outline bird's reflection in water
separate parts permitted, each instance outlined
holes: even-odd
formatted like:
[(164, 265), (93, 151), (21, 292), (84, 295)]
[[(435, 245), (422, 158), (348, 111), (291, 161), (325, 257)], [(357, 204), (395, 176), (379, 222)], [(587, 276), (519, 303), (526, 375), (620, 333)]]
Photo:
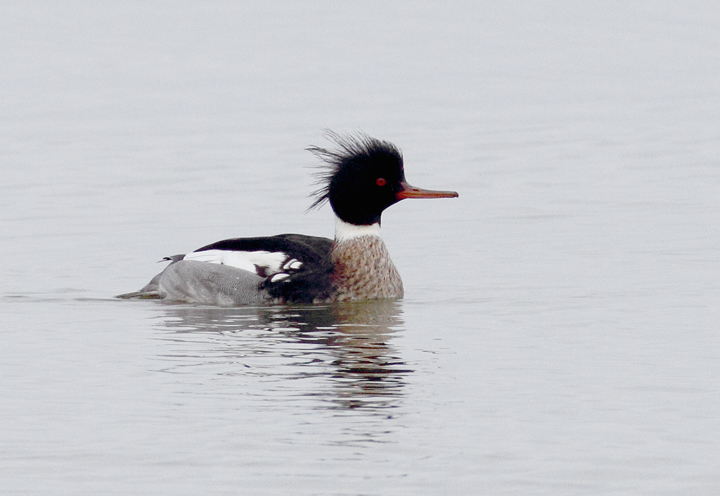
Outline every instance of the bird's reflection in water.
[(163, 370), (171, 372), (188, 372), (188, 366), (227, 376), (247, 375), (262, 378), (267, 389), (286, 389), (290, 380), (313, 379), (299, 392), (302, 397), (320, 400), (324, 408), (355, 409), (359, 408), (382, 409), (398, 406), (408, 369), (391, 343), (403, 330), (401, 303), (384, 301), (315, 306), (249, 308), (214, 308), (183, 305), (168, 305), (163, 327), (172, 330), (172, 334), (164, 334), (163, 338), (176, 343), (177, 347), (162, 358), (174, 363)]

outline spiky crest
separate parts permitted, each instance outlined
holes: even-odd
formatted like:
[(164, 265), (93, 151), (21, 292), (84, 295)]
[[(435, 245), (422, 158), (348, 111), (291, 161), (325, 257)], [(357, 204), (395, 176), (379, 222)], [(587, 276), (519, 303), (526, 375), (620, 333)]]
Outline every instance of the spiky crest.
[(402, 152), (392, 143), (374, 138), (362, 132), (340, 134), (330, 130), (325, 130), (324, 136), (336, 145), (334, 149), (312, 146), (306, 149), (322, 160), (324, 164), (318, 165), (319, 172), (314, 174), (318, 179), (315, 183), (321, 186), (309, 195), (315, 198), (308, 210), (318, 208), (328, 201), (330, 196), (330, 184), (334, 175), (347, 163), (360, 160), (370, 160), (374, 154), (380, 153), (397, 155), (402, 161)]

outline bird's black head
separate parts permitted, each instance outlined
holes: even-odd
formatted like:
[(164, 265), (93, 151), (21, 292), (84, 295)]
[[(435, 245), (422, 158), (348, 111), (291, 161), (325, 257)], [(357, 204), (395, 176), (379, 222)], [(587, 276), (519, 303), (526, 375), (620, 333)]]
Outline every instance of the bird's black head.
[(337, 149), (327, 149), (316, 147), (308, 148), (311, 152), (327, 163), (327, 169), (320, 174), (322, 187), (314, 192), (315, 200), (310, 208), (319, 206), (328, 200), (337, 216), (343, 221), (356, 225), (369, 225), (380, 222), (382, 212), (388, 207), (405, 198), (421, 198), (454, 197), (458, 193), (452, 192), (422, 190), (410, 186), (405, 180), (402, 154), (398, 148), (391, 143), (373, 138), (363, 134), (344, 135), (328, 132), (326, 136), (337, 145)]
[(333, 133), (326, 134), (338, 147), (332, 150), (314, 147), (308, 149), (327, 163), (327, 170), (320, 174), (322, 187), (314, 193), (316, 199), (311, 208), (320, 205), (328, 199), (337, 217), (344, 221), (356, 225), (369, 225), (380, 222), (382, 211), (398, 201), (397, 194), (402, 188), (404, 180), (403, 158), (399, 149), (389, 142), (378, 140), (362, 134), (343, 136)]

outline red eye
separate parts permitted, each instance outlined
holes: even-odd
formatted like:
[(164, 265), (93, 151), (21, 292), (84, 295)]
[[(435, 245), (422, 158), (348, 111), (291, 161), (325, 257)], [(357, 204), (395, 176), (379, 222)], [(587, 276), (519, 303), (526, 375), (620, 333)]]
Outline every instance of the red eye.
[(381, 177), (376, 179), (376, 184), (381, 187), (387, 184), (387, 180)]

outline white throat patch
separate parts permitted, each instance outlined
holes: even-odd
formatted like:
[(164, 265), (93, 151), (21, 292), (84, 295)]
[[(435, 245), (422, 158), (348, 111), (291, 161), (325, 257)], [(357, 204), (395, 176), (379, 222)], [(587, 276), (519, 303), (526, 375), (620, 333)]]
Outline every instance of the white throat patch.
[(345, 241), (365, 236), (371, 236), (380, 237), (380, 225), (377, 223), (370, 225), (356, 225), (345, 222), (338, 218), (336, 218), (335, 240), (340, 241)]

